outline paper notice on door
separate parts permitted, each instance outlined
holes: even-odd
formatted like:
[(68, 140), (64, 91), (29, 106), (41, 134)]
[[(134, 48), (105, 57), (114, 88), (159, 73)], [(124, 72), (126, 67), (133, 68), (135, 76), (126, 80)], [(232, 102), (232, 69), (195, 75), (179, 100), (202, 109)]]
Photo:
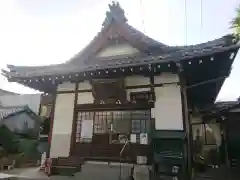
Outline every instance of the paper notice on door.
[(91, 140), (93, 133), (93, 120), (84, 120), (82, 121), (82, 125), (81, 138), (85, 139), (84, 138), (88, 139), (90, 138)]
[(131, 134), (130, 137), (130, 142), (132, 143), (136, 143), (136, 138), (137, 140), (136, 135), (137, 134)]
[(140, 144), (148, 144), (148, 134), (146, 133), (140, 133)]

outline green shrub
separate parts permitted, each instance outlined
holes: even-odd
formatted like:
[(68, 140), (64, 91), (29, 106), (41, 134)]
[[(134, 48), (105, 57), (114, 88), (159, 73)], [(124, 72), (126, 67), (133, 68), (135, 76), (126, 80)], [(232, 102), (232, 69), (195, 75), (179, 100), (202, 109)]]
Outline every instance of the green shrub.
[(3, 149), (4, 149), (7, 154), (11, 154), (19, 152), (18, 151), (18, 140), (17, 138), (5, 125), (1, 125), (0, 128), (0, 144)]

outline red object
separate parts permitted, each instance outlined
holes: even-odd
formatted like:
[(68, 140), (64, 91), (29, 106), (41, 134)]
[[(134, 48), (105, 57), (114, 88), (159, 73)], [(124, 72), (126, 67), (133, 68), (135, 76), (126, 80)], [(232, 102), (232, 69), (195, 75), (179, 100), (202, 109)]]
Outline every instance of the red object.
[(47, 176), (51, 176), (52, 174), (52, 161), (49, 157), (48, 159), (46, 159), (44, 171)]

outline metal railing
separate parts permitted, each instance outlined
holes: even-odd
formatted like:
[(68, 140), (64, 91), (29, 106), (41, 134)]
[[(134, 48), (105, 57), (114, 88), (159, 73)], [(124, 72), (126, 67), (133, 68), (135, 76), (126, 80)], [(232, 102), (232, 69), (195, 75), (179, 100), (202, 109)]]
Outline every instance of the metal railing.
[(122, 178), (122, 155), (124, 151), (129, 143), (128, 137), (127, 139), (126, 137), (126, 141), (123, 146), (119, 154), (119, 180), (123, 179)]

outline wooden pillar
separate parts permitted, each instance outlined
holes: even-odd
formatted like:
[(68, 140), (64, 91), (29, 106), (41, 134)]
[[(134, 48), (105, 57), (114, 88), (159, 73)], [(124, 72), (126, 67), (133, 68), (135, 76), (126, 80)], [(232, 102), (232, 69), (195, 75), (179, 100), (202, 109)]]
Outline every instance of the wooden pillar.
[(52, 94), (53, 98), (53, 103), (51, 108), (50, 119), (50, 128), (48, 138), (48, 147), (47, 156), (49, 159), (50, 155), (51, 144), (52, 136), (53, 126), (54, 122), (55, 106), (57, 94), (57, 91), (54, 91), (56, 92)]
[(188, 109), (187, 93), (186, 84), (185, 78), (183, 74), (183, 70), (181, 64), (178, 63), (176, 64), (178, 68), (179, 78), (181, 90), (181, 94), (183, 113), (183, 118), (184, 128), (186, 135), (186, 142), (187, 140), (185, 147), (186, 147), (187, 155), (186, 178), (189, 180), (192, 178), (192, 162), (193, 158), (192, 147), (192, 129), (191, 125), (190, 120)]
[(75, 86), (75, 90), (74, 94), (75, 92), (74, 107), (73, 115), (72, 130), (71, 140), (70, 149), (70, 153), (69, 155), (70, 157), (75, 146), (76, 134), (76, 123), (77, 115), (76, 108), (78, 100), (78, 93), (79, 83), (76, 83)]
[[(227, 117), (221, 117), (221, 123), (222, 129), (221, 127), (222, 135), (223, 140), (222, 140), (224, 143), (224, 152), (225, 162), (228, 168), (231, 168), (230, 165), (228, 150), (228, 142), (227, 133), (228, 131), (226, 125), (227, 127), (226, 122), (228, 120)], [(225, 119), (222, 119), (223, 118)]]

